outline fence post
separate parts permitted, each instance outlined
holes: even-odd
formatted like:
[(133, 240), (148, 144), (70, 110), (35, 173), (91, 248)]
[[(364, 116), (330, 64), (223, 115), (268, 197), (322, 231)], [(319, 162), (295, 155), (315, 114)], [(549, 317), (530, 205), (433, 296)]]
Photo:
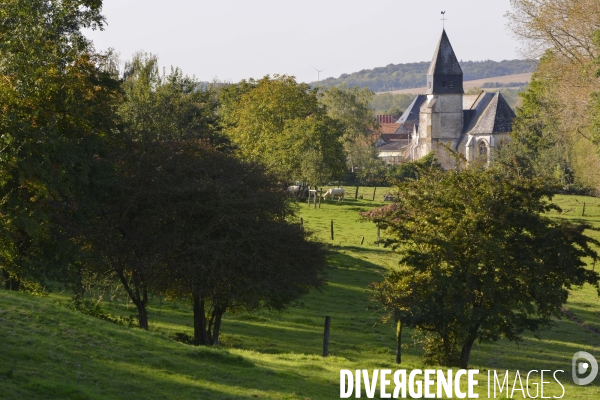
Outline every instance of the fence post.
[(334, 222), (335, 221), (331, 220), (331, 239), (333, 242), (334, 238)]
[(359, 187), (357, 184), (355, 194), (355, 200), (357, 200), (358, 196)]
[(326, 315), (324, 328), (323, 349), (323, 357), (327, 357), (328, 355), (329, 340), (330, 332), (331, 317)]
[(587, 203), (583, 202), (583, 207), (582, 216), (585, 216), (585, 208), (586, 204)]
[(374, 189), (372, 201), (376, 200), (375, 199), (376, 193), (376, 188), (377, 188), (375, 185)]

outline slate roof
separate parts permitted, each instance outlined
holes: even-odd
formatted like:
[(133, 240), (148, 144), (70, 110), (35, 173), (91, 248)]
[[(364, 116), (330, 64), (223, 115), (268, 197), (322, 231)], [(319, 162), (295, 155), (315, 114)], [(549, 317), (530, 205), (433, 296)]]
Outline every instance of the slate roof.
[(462, 70), (444, 29), (435, 51), (429, 68), (427, 72), (427, 94), (443, 94), (454, 93), (458, 94), (463, 93), (463, 74)]
[(420, 112), (420, 108), (423, 103), (428, 97), (425, 95), (417, 95), (413, 101), (408, 107), (400, 118), (395, 122), (404, 125), (408, 128), (409, 123), (411, 125), (418, 124)]
[(407, 140), (393, 140), (395, 141), (390, 141), (390, 142), (377, 148), (377, 151), (381, 153), (382, 152), (400, 151), (401, 150), (407, 146), (408, 146), (409, 141)]
[(465, 119), (463, 127), (463, 132), (471, 135), (482, 134), (490, 134), (507, 133), (512, 131), (512, 123), (515, 117), (515, 114), (499, 92), (493, 93), (488, 92), (481, 94), (473, 105), (470, 110), (465, 110), (464, 115)]

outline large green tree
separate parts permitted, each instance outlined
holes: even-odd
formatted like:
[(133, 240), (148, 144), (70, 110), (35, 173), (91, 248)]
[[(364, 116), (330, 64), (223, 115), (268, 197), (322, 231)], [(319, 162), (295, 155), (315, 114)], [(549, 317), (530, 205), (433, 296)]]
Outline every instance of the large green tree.
[(591, 226), (549, 218), (545, 213), (558, 208), (549, 201), (554, 189), (542, 178), (508, 176), (493, 169), (471, 169), (445, 172), (434, 169), (420, 175), (420, 180), (407, 180), (398, 186), (398, 202), (367, 214), (368, 218), (387, 229), (388, 237), (384, 243), (400, 253), (399, 267), (390, 273), (383, 282), (373, 284), (374, 298), (405, 325), (414, 327), (424, 335), (425, 362), (467, 368), (474, 341), (494, 341), (504, 337), (510, 340), (520, 340), (525, 329), (536, 332), (552, 323), (552, 319), (561, 317), (560, 309), (567, 299), (570, 288), (588, 283), (598, 286), (599, 274), (585, 267), (584, 257), (598, 257), (589, 244), (599, 244), (583, 232)]
[[(160, 71), (157, 56), (145, 53), (137, 53), (125, 66), (123, 81), (124, 100), (118, 107), (119, 125), (104, 163), (110, 166), (111, 174), (104, 183), (104, 192), (98, 198), (102, 210), (87, 231), (84, 240), (92, 244), (98, 255), (95, 265), (87, 271), (91, 276), (110, 274), (117, 277), (137, 309), (139, 325), (144, 329), (148, 329), (147, 305), (150, 291), (163, 286), (158, 270), (165, 267), (164, 253), (168, 253), (162, 240), (161, 211), (167, 216), (169, 209), (158, 210), (152, 196), (160, 192), (155, 185), (165, 163), (172, 158), (180, 157), (176, 143), (181, 145), (223, 147), (227, 143), (219, 137), (216, 122), (216, 98), (212, 89), (185, 75), (177, 68), (172, 68), (169, 74)], [(181, 188), (166, 186), (160, 190), (175, 191)]]
[(0, 198), (0, 267), (10, 287), (17, 289), (20, 281), (38, 281), (45, 276), (64, 278), (75, 261), (71, 239), (79, 234), (78, 222), (94, 211), (95, 182), (101, 176), (98, 160), (103, 151), (103, 144), (114, 126), (114, 105), (119, 96), (118, 83), (110, 72), (100, 67), (106, 62), (101, 55), (96, 55), (81, 29), (102, 27), (101, 0), (67, 0), (61, 1), (29, 0), (7, 0), (0, 4), (0, 106), (3, 110), (0, 114)]
[(363, 168), (369, 163), (377, 159), (377, 152), (374, 145), (374, 137), (371, 133), (380, 128), (370, 106), (374, 93), (366, 88), (360, 89), (356, 88), (332, 87), (322, 91), (321, 101), (327, 108), (327, 114), (334, 120), (338, 121), (343, 129), (342, 141), (346, 152), (348, 164), (353, 173), (356, 167)]
[(308, 85), (296, 82), (294, 77), (285, 76), (267, 76), (259, 80), (244, 81), (221, 90), (221, 102), (220, 115), (224, 132), (238, 149), (241, 156), (248, 160), (261, 162), (271, 171), (278, 174), (285, 181), (301, 180), (310, 184), (320, 184), (330, 179), (340, 177), (345, 169), (345, 158), (341, 138), (343, 134), (342, 126), (327, 115), (326, 109), (319, 102), (318, 89), (311, 89)]

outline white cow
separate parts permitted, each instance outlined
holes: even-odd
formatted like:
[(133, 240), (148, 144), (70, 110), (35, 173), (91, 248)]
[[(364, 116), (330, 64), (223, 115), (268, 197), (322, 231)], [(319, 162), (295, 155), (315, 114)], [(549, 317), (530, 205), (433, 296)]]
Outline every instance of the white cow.
[(293, 196), (297, 196), (300, 190), (300, 186), (296, 185), (292, 185), (294, 186), (289, 186), (286, 190), (289, 195)]
[(324, 199), (330, 199), (328, 198), (338, 197), (338, 199), (344, 200), (345, 192), (344, 188), (332, 188), (327, 190), (325, 194), (323, 196)]

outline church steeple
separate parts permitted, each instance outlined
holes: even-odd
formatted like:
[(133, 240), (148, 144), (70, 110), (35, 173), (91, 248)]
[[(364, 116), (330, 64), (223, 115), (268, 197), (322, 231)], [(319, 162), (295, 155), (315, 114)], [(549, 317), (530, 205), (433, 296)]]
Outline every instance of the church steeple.
[(444, 29), (439, 41), (429, 68), (427, 74), (427, 94), (463, 94), (463, 73), (449, 40)]

